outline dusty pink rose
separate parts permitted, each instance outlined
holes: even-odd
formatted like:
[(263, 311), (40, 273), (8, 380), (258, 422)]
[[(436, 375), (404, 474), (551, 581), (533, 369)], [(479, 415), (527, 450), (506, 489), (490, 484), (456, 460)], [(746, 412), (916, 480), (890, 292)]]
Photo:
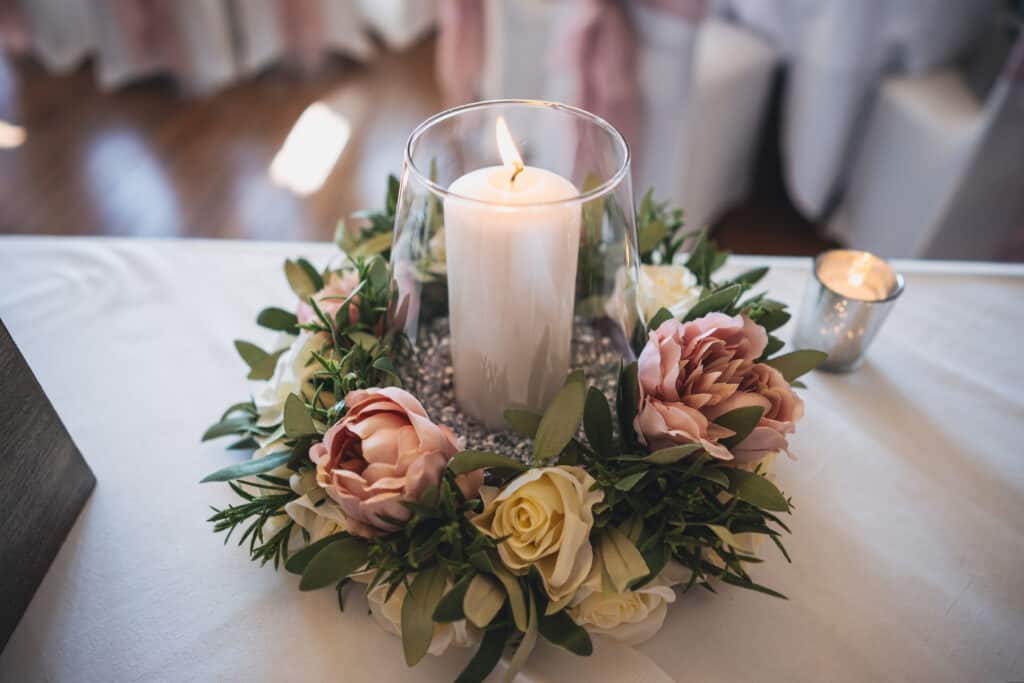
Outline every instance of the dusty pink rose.
[[(317, 482), (345, 513), (350, 533), (367, 537), (398, 530), (392, 520), (400, 522), (409, 518), (410, 512), (400, 501), (417, 501), (425, 490), (439, 483), (446, 465), (458, 449), (455, 435), (446, 427), (430, 421), (419, 401), (406, 391), (396, 388), (374, 388), (350, 392), (345, 399), (348, 411), (345, 417), (326, 432), (323, 441), (310, 447), (309, 457), (317, 468)], [(482, 470), (459, 476), (457, 482), (465, 497), (475, 497), (483, 481)]]
[[(323, 288), (313, 296), (318, 306), (329, 320), (334, 321), (336, 313), (341, 307), (345, 300), (359, 284), (359, 275), (353, 271), (346, 271), (341, 274), (333, 272), (329, 274)], [(313, 308), (307, 301), (301, 301), (298, 305), (296, 313), (300, 325), (320, 321)], [(351, 323), (357, 323), (359, 316), (358, 305), (359, 299), (357, 295), (348, 305), (348, 316)]]
[[(669, 319), (653, 331), (637, 362), (642, 402), (634, 425), (642, 441), (652, 449), (687, 443), (699, 443), (713, 457), (740, 462), (755, 462), (771, 451), (786, 448), (785, 435), (794, 431), (794, 423), (802, 414), (802, 402), (775, 369), (753, 361), (763, 353), (767, 343), (767, 332), (744, 315), (731, 317), (720, 313), (711, 313), (697, 320), (685, 323)], [(750, 435), (730, 451), (718, 441), (733, 435), (732, 431), (714, 423), (715, 419), (735, 408), (760, 405), (765, 411), (758, 425)]]

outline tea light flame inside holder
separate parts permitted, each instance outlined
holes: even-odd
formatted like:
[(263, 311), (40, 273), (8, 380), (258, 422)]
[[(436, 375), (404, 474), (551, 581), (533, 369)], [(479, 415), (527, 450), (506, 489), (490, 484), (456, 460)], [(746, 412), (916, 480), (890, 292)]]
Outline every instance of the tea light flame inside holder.
[(804, 296), (794, 341), (798, 347), (819, 349), (829, 354), (821, 369), (836, 372), (846, 372), (856, 369), (863, 362), (864, 354), (904, 288), (904, 278), (883, 259), (868, 252), (842, 249), (825, 251), (816, 257), (814, 263), (814, 277), (809, 280)]

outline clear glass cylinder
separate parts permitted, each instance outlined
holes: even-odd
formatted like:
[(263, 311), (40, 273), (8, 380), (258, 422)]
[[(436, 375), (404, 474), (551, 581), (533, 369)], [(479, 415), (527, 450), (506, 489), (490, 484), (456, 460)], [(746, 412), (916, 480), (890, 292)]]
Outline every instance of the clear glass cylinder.
[(391, 260), (392, 295), (391, 326), (403, 330), (410, 345), (399, 372), (407, 386), (426, 404), (430, 415), (464, 433), (504, 431), (506, 408), (541, 414), (572, 369), (582, 368), (588, 379), (611, 391), (620, 362), (634, 358), (631, 343), (642, 324), (637, 305), (638, 253), (628, 147), (619, 132), (601, 118), (567, 105), (529, 100), (497, 100), (471, 104), (440, 113), (417, 127), (408, 140), (398, 202)]

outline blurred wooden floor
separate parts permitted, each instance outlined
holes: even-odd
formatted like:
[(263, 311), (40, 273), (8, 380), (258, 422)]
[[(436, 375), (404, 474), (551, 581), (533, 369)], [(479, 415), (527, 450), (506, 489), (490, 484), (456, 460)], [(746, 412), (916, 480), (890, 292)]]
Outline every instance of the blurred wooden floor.
[[(88, 64), (65, 76), (52, 76), (32, 61), (0, 57), (0, 120), (25, 128), (25, 142), (13, 148), (0, 148), (0, 233), (209, 237), (302, 240), (329, 240), (338, 219), (357, 209), (381, 205), (387, 173), (400, 170), (404, 141), (414, 125), (443, 107), (433, 75), (433, 40), (427, 40), (405, 53), (382, 53), (368, 66), (333, 58), (314, 76), (301, 76), (282, 66), (205, 99), (183, 99), (169, 80), (153, 79), (110, 94), (97, 91)], [(827, 246), (789, 204), (778, 178), (777, 155), (769, 137), (762, 157), (756, 191), (747, 204), (729, 213), (714, 229), (722, 246), (743, 253), (814, 254)], [(351, 139), (320, 188), (305, 195), (274, 182), (268, 168), (301, 114), (313, 103), (324, 102), (351, 126)]]

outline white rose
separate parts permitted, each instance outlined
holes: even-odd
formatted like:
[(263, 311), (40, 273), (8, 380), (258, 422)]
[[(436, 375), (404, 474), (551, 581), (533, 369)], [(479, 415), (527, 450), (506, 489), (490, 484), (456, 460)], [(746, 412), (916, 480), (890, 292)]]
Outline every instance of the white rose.
[(677, 318), (683, 315), (698, 302), (701, 290), (693, 273), (683, 266), (673, 265), (643, 265), (640, 270), (639, 287), (640, 306), (645, 321), (649, 321), (661, 308), (666, 308)]
[(594, 635), (601, 635), (628, 645), (636, 645), (654, 636), (662, 626), (667, 612), (667, 605), (677, 599), (671, 584), (678, 582), (681, 572), (674, 562), (662, 574), (638, 589), (618, 593), (603, 581), (601, 565), (597, 562), (585, 583), (574, 598), (569, 613), (575, 622)]
[(485, 505), (482, 512), (471, 521), (491, 538), (503, 538), (497, 549), (503, 564), (514, 573), (523, 574), (536, 565), (551, 601), (569, 600), (590, 573), (594, 555), (589, 539), (593, 523), (593, 506), (604, 498), (603, 492), (590, 490), (595, 481), (586, 471), (578, 467), (559, 466), (529, 469), (509, 483), (496, 496), (493, 489), (480, 490)]
[(311, 362), (313, 353), (323, 345), (323, 339), (308, 330), (303, 330), (278, 359), (273, 376), (253, 398), (259, 416), (257, 424), (261, 426), (272, 426), (282, 422), (284, 403), (289, 394), (312, 394), (310, 379), (320, 368), (319, 363)]
[[(381, 583), (368, 592), (366, 596), (373, 617), (380, 627), (389, 633), (401, 637), (401, 611), (407, 591), (405, 583), (399, 584), (388, 600), (384, 602), (390, 587), (385, 583)], [(471, 647), (478, 641), (477, 634), (464, 620), (442, 624), (435, 623), (433, 637), (427, 652), (437, 657), (442, 654), (452, 645), (459, 647)], [(410, 584), (415, 576), (411, 575), (407, 577)], [(451, 588), (450, 580), (445, 591)], [(369, 579), (365, 576), (359, 578)]]
[(302, 474), (292, 473), (289, 480), (291, 489), (301, 497), (287, 503), (284, 508), (287, 515), (300, 527), (306, 530), (310, 537), (308, 542), (312, 543), (331, 535), (346, 530), (346, 518), (340, 508), (326, 496), (323, 490), (316, 483), (316, 472), (311, 470)]

